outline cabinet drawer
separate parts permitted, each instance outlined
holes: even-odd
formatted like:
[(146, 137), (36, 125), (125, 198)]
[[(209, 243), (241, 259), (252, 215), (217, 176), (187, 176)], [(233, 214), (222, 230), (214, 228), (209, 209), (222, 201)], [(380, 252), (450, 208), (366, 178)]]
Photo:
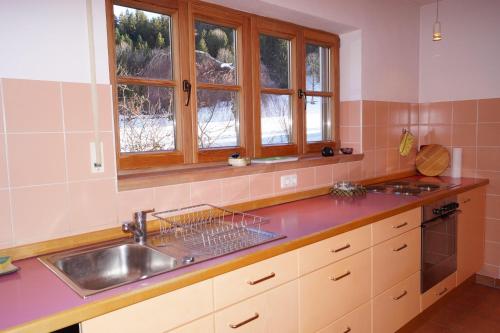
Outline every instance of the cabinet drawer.
[(373, 333), (388, 333), (395, 332), (418, 314), (420, 309), (420, 271), (378, 296), (373, 301)]
[(273, 333), (277, 332), (290, 333), (298, 333), (298, 303), (297, 294), (298, 282), (295, 280), (276, 288), (270, 290), (262, 294), (231, 306), (215, 313), (215, 333), (229, 332), (247, 333)]
[(299, 274), (302, 275), (332, 263), (361, 251), (371, 246), (371, 226), (368, 225), (330, 238), (307, 246), (298, 250), (299, 268)]
[(315, 332), (333, 322), (370, 299), (371, 289), (371, 249), (366, 250), (332, 264), (299, 278), (299, 298), (300, 332)]
[(379, 244), (373, 247), (373, 295), (377, 295), (413, 274), (420, 269), (421, 243), (421, 229), (417, 228), (408, 232)]
[(456, 287), (457, 272), (449, 275), (449, 276), (421, 295), (421, 311), (426, 309), (442, 297), (449, 293), (453, 289)]
[(213, 314), (194, 321), (190, 323), (173, 330), (167, 332), (169, 333), (214, 333), (214, 323)]
[(364, 333), (371, 332), (371, 302), (367, 302), (353, 311), (321, 330), (317, 333)]
[(207, 280), (202, 282), (132, 305), (89, 320), (81, 323), (81, 329), (82, 333), (106, 333), (111, 332), (130, 333), (143, 332), (154, 333), (156, 332), (161, 333), (208, 314), (213, 311), (212, 280)]
[(372, 225), (373, 237), (373, 244), (377, 244), (391, 238), (413, 229), (421, 224), (421, 208), (415, 208), (415, 209), (390, 217), (375, 223)]
[(214, 299), (215, 309), (217, 310), (280, 285), (297, 277), (297, 251), (292, 251), (236, 270), (219, 276), (214, 278)]

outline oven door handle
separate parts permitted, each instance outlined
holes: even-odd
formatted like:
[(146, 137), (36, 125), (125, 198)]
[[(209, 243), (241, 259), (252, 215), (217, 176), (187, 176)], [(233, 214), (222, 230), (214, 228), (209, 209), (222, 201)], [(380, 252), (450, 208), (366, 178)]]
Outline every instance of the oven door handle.
[(448, 219), (456, 216), (462, 213), (462, 211), (457, 209), (449, 213), (438, 216), (433, 218), (433, 219), (423, 222), (421, 225), (422, 228), (425, 228), (427, 224), (430, 224), (435, 222), (440, 219)]

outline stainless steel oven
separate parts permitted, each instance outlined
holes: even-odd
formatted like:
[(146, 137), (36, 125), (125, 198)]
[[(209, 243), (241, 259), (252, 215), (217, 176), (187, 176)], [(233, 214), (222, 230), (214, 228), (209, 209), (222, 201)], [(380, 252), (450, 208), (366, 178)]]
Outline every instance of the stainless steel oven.
[(422, 236), (421, 273), (421, 293), (423, 293), (451, 274), (456, 271), (457, 263), (456, 247), (457, 241), (457, 214), (460, 213), (456, 196), (443, 199), (431, 204), (423, 206), (422, 223)]

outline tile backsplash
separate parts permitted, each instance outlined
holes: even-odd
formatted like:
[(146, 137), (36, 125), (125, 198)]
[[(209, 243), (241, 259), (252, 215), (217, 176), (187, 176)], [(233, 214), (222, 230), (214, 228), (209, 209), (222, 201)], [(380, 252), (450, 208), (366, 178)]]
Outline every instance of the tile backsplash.
[[(364, 121), (384, 113), (366, 106), (364, 101), (342, 102), (341, 133), (343, 144), (355, 148), (355, 152), (365, 151), (382, 165), (375, 170), (370, 163), (362, 161), (198, 182), (121, 192), (117, 192), (114, 146), (111, 87), (107, 85), (98, 85), (100, 132), (104, 147), (104, 158), (105, 172), (92, 174), (90, 167), (90, 143), (93, 139), (93, 129), (89, 84), (15, 79), (1, 79), (0, 87), (0, 248), (35, 242), (117, 226), (122, 222), (129, 220), (133, 211), (152, 208), (159, 210), (171, 209), (198, 203), (208, 203), (224, 205), (275, 196), (281, 194), (327, 186), (338, 180), (350, 179), (355, 180), (410, 168), (412, 164), (402, 165), (393, 151), (396, 147), (381, 144), (364, 149), (362, 138), (365, 126)], [(280, 189), (280, 176), (296, 173), (298, 181), (297, 187), (285, 190)], [(374, 129), (382, 138), (389, 126)], [(407, 115), (409, 109), (396, 110)], [(380, 102), (383, 107), (392, 103)]]

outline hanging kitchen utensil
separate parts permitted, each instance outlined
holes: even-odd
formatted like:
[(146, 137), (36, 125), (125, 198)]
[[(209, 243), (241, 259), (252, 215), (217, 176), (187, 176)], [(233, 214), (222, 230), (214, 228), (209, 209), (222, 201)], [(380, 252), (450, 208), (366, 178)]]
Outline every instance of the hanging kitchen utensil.
[(399, 149), (400, 155), (404, 157), (404, 156), (408, 156), (413, 146), (414, 140), (414, 136), (409, 130), (405, 129), (403, 129), (403, 134), (402, 132), (401, 139)]
[(426, 176), (435, 176), (439, 175), (445, 171), (448, 167), (450, 163), (450, 155), (447, 149), (440, 145), (436, 144), (425, 145), (417, 154), (416, 159), (416, 167), (418, 171), (422, 174)]

